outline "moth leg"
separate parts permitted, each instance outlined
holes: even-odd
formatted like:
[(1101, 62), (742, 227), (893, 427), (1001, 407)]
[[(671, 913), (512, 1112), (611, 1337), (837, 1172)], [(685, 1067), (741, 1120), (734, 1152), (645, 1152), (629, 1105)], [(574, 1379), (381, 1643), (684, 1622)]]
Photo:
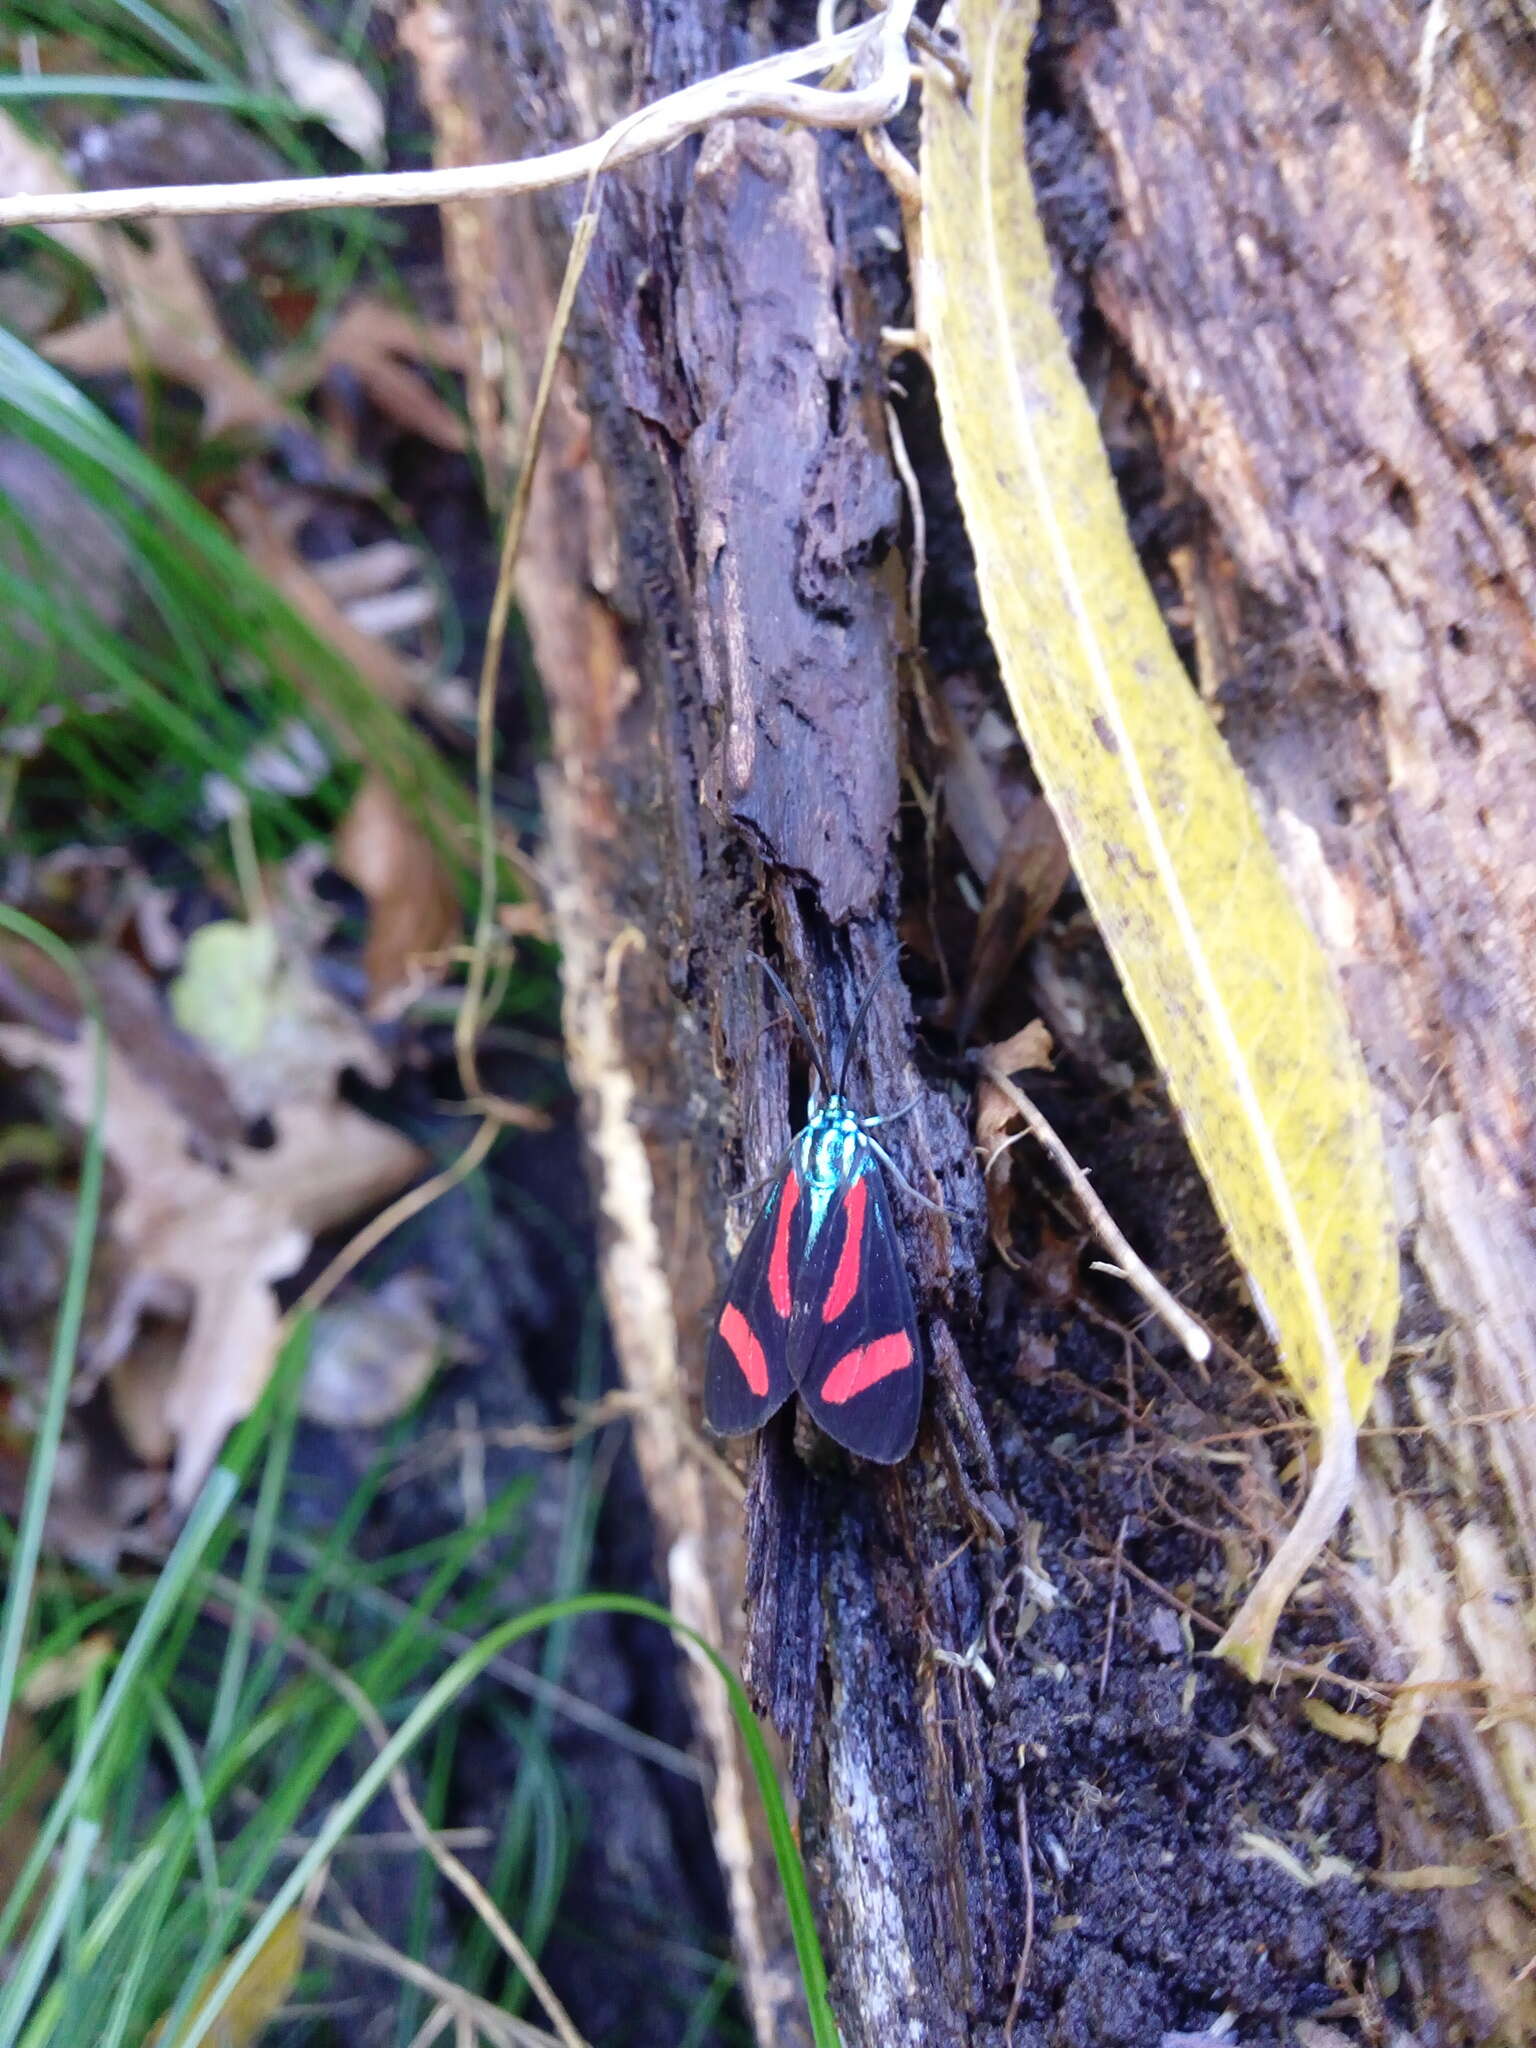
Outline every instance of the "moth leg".
[(896, 1111), (873, 1117), (860, 1119), (861, 1125), (866, 1131), (872, 1128), (892, 1123), (909, 1114), (919, 1106), (923, 1099), (921, 1092)]
[(873, 1138), (869, 1138), (869, 1145), (894, 1178), (912, 1199), (924, 1207), (953, 1221), (963, 1221), (961, 1214), (922, 1193), (911, 1184), (885, 1149)]

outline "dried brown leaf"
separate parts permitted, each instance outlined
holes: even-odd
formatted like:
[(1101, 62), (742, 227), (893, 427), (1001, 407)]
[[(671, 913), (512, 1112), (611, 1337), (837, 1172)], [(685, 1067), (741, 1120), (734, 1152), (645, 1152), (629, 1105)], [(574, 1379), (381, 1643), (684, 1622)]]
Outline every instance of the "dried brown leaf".
[(1066, 883), (1070, 867), (1066, 846), (1051, 810), (1042, 799), (1035, 799), (1009, 823), (989, 879), (953, 1029), (964, 1044), (1023, 949), (1044, 925)]
[(252, 491), (232, 492), (223, 504), (224, 517), (253, 565), (281, 592), (290, 604), (357, 672), (381, 700), (395, 708), (405, 708), (417, 698), (427, 679), (422, 665), (397, 654), (388, 644), (358, 627), (294, 547), (291, 526), (276, 508), (262, 502)]
[(315, 352), (293, 361), (283, 370), (283, 387), (292, 395), (312, 387), (329, 370), (340, 367), (351, 372), (383, 413), (409, 432), (455, 453), (467, 447), (467, 434), (462, 418), (411, 365), (414, 360), (459, 373), (465, 368), (466, 352), (462, 332), (449, 324), (422, 322), (376, 299), (362, 297), (351, 302), (337, 317)]
[[(217, 2020), (204, 2037), (216, 2048), (251, 2048), (290, 1994), (302, 1968), (308, 1915), (297, 1907), (284, 1915), (248, 1964), (218, 2011)], [(177, 2041), (188, 2038), (207, 2010), (215, 1987), (223, 1976), (228, 1962), (219, 1962), (208, 1972)], [(163, 2019), (146, 2039), (145, 2048), (165, 2048)]]
[[(977, 1090), (976, 1137), (985, 1172), (990, 1234), (995, 1247), (1008, 1263), (1014, 1263), (1010, 1248), (1013, 1184), (1006, 1146), (1023, 1126), (1017, 1110), (1000, 1088), (983, 1075)], [(1024, 1071), (1048, 1071), (1051, 1065), (1052, 1037), (1044, 1024), (1037, 1018), (1006, 1040), (983, 1050), (982, 1059), (1010, 1077)]]
[(395, 1275), (372, 1295), (355, 1290), (316, 1313), (302, 1398), (303, 1414), (332, 1428), (378, 1428), (407, 1409), (427, 1385), (445, 1354), (444, 1336), (432, 1306), (432, 1283), (426, 1275), (411, 1272)]
[(237, 430), (280, 431), (293, 425), (293, 416), (266, 382), (249, 370), (225, 337), (212, 299), (171, 220), (145, 223), (146, 248), (121, 236), (101, 242), (95, 268), (113, 303), (106, 310), (47, 338), (40, 346), (47, 359), (76, 376), (131, 374), (147, 368), (200, 394), (204, 408), (204, 431), (209, 436)]
[(356, 67), (330, 49), (301, 11), (284, 0), (246, 0), (244, 19), (289, 99), (329, 127), (337, 138), (370, 165), (382, 162), (385, 121), (384, 109), (378, 95)]
[[(247, 1414), (265, 1385), (275, 1359), (279, 1319), (272, 1283), (296, 1271), (316, 1234), (395, 1192), (423, 1163), (416, 1147), (392, 1130), (337, 1100), (296, 1100), (274, 1111), (275, 1142), (265, 1151), (241, 1145), (221, 1172), (192, 1156), (186, 1119), (109, 1043), (104, 1144), (123, 1189), (110, 1217), (112, 1234), (140, 1276), (187, 1290), (192, 1308), (165, 1412), (176, 1446), (171, 1498), (181, 1508), (190, 1502), (232, 1425)], [(91, 1052), (86, 1036), (64, 1043), (25, 1026), (0, 1027), (0, 1054), (18, 1065), (43, 1067), (59, 1080), (67, 1113), (82, 1126), (90, 1116)]]
[(461, 915), (457, 892), (434, 846), (405, 807), (391, 782), (376, 771), (366, 776), (333, 839), (335, 868), (360, 890), (368, 902), (370, 921), (364, 958), (373, 1009), (378, 1007), (402, 984), (426, 978), (431, 971), (429, 956), (440, 955), (461, 935)]
[(177, 1022), (209, 1056), (236, 1103), (248, 1118), (288, 1110), (300, 1101), (329, 1104), (341, 1073), (350, 1068), (380, 1087), (390, 1079), (390, 1065), (363, 1021), (319, 983), (306, 955), (269, 921), (219, 920), (202, 927), (187, 941), (183, 969), (171, 986), (171, 1007)]
[[(0, 190), (7, 195), (38, 195), (69, 190), (72, 184), (58, 156), (27, 133), (8, 115), (0, 110)], [(112, 239), (110, 231), (86, 224), (50, 224), (39, 231), (69, 251), (98, 274), (107, 261)]]
[(105, 1630), (93, 1630), (67, 1649), (48, 1657), (32, 1671), (19, 1695), (21, 1706), (28, 1712), (37, 1713), (77, 1695), (96, 1672), (115, 1655), (117, 1646), (114, 1637)]

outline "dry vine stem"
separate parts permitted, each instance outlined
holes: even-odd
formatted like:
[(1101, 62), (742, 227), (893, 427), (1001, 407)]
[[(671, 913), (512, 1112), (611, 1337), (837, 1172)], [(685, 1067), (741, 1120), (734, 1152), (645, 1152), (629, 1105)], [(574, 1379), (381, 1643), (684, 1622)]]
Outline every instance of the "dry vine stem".
[[(0, 197), (0, 227), (88, 222), (156, 216), (285, 212), (336, 206), (398, 206), (548, 190), (671, 148), (716, 120), (739, 116), (778, 117), (811, 127), (857, 130), (880, 127), (906, 104), (912, 75), (906, 37), (916, 0), (891, 0), (878, 18), (794, 50), (761, 59), (685, 88), (627, 116), (595, 140), (527, 160), (431, 171), (68, 193)], [(793, 82), (810, 73), (823, 73), (847, 65), (855, 81), (847, 90), (830, 91)]]

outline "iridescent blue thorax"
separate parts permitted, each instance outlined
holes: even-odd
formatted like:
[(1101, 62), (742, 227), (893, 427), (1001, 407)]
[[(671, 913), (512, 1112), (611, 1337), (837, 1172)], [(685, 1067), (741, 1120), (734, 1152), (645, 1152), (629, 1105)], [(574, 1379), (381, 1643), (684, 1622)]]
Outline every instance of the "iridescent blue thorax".
[(840, 1095), (833, 1094), (823, 1103), (795, 1142), (795, 1169), (810, 1205), (805, 1252), (815, 1243), (838, 1190), (852, 1179), (869, 1146), (862, 1122)]

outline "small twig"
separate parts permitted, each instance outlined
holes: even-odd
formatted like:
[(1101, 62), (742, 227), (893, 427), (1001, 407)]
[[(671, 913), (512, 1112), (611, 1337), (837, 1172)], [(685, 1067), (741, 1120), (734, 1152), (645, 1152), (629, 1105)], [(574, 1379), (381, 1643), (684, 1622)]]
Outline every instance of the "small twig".
[[(473, 2023), (461, 2012), (457, 2012), (445, 2004), (439, 2004), (430, 2013), (410, 2042), (407, 2048), (432, 2048), (451, 2023), (458, 2029), (468, 2025), (473, 2030)], [(468, 2039), (475, 2040), (472, 2030)]]
[[(625, 1421), (652, 1405), (650, 1398), (632, 1391), (616, 1389), (576, 1409), (576, 1419), (568, 1424), (522, 1424), (474, 1429), (475, 1438), (483, 1448), (525, 1449), (548, 1453), (567, 1452), (587, 1437), (615, 1423)], [(426, 1472), (463, 1455), (464, 1444), (461, 1426), (421, 1437), (395, 1465), (384, 1482), (386, 1492), (414, 1483)]]
[[(985, 1060), (980, 1067), (987, 1080), (999, 1089), (1067, 1179), (1090, 1224), (1115, 1262), (1115, 1268), (1177, 1337), (1191, 1358), (1202, 1363), (1211, 1356), (1211, 1338), (1172, 1296), (1131, 1247), (1083, 1171), (1037, 1105), (997, 1065)], [(985, 1171), (1024, 1134), (1020, 1133), (1003, 1140), (985, 1162)]]
[(884, 127), (864, 131), (862, 140), (868, 157), (889, 183), (900, 210), (912, 305), (910, 330), (886, 329), (881, 334), (882, 352), (890, 357), (909, 350), (930, 361), (930, 354), (923, 312), (923, 205), (921, 176), (916, 166), (899, 150)]
[[(401, 206), (541, 191), (566, 185), (672, 147), (718, 119), (747, 115), (781, 118), (811, 127), (852, 130), (883, 125), (901, 111), (910, 92), (911, 72), (906, 39), (915, 0), (894, 0), (878, 18), (809, 45), (754, 62), (682, 89), (626, 117), (596, 140), (525, 160), (430, 171), (15, 196), (0, 200), (0, 227), (168, 216), (290, 212), (322, 207)], [(850, 62), (855, 70), (867, 51), (879, 57), (871, 78), (842, 92), (794, 84), (794, 80)]]
[(1114, 1568), (1109, 1597), (1104, 1640), (1097, 1691), (1097, 1700), (1101, 1705), (1106, 1695), (1124, 1561), (1124, 1541), (1129, 1517), (1122, 1517), (1117, 1535), (1114, 1556)]
[(1018, 1829), (1024, 1891), (1024, 1940), (1004, 2029), (1005, 2048), (1012, 2048), (1014, 2033), (1032, 1958), (1035, 1926), (1035, 1895), (1033, 1878), (1027, 1796), (1021, 1779), (1017, 1794)]
[(465, 1526), (482, 1521), (487, 1509), (485, 1440), (475, 1424), (476, 1409), (472, 1401), (462, 1399), (456, 1406), (457, 1433), (459, 1456), (460, 1493)]
[(968, 98), (972, 77), (970, 66), (957, 48), (946, 42), (919, 19), (914, 19), (908, 27), (908, 37), (914, 47), (931, 58), (951, 75), (960, 97)]
[(1165, 1586), (1141, 1568), (1122, 1556), (1117, 1568), (1126, 1572), (1176, 1611), (1187, 1618), (1192, 1625), (1197, 1625), (1211, 1635), (1221, 1635), (1221, 1625), (1208, 1616), (1192, 1602)]

